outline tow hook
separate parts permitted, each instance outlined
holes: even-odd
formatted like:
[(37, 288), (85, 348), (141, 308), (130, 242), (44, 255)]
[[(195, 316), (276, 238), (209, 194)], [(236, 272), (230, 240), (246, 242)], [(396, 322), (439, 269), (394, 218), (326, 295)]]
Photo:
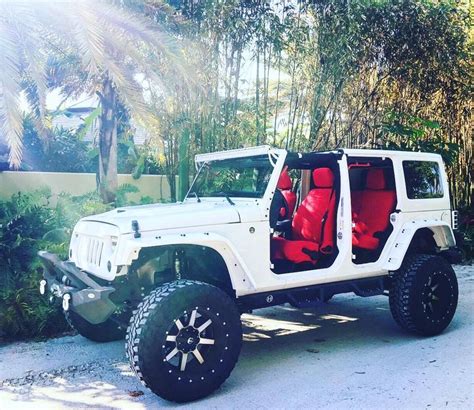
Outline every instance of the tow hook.
[(67, 293), (63, 295), (62, 302), (62, 306), (64, 311), (68, 311), (69, 309), (69, 302), (71, 298), (71, 295)]
[(44, 279), (40, 281), (39, 291), (41, 295), (44, 295), (46, 290), (46, 286), (47, 284), (46, 279), (45, 281)]

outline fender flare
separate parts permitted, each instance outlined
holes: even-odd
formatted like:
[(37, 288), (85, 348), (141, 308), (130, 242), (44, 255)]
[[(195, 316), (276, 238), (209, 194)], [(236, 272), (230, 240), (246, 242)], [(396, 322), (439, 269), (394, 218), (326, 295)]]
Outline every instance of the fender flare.
[(249, 269), (232, 244), (228, 239), (220, 235), (213, 233), (192, 233), (190, 234), (172, 234), (147, 238), (131, 238), (125, 241), (120, 253), (122, 257), (116, 260), (116, 264), (129, 266), (134, 260), (138, 259), (140, 251), (145, 248), (173, 245), (192, 245), (211, 248), (220, 254), (226, 264), (234, 291), (239, 295), (244, 291), (255, 290), (256, 286), (254, 281), (249, 273)]
[(416, 232), (420, 229), (427, 228), (433, 232), (433, 238), (437, 247), (441, 250), (445, 250), (451, 247), (454, 247), (456, 243), (453, 232), (449, 223), (438, 220), (428, 220), (421, 220), (408, 222), (403, 225), (394, 238), (390, 246), (390, 253), (387, 259), (383, 265), (383, 268), (389, 271), (394, 271), (400, 268), (406, 253)]

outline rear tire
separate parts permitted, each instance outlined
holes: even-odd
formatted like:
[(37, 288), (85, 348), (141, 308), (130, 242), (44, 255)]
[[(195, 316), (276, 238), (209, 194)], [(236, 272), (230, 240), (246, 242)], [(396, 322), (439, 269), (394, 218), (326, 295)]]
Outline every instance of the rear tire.
[(111, 317), (104, 322), (99, 324), (92, 324), (73, 311), (69, 310), (64, 312), (66, 320), (70, 326), (78, 332), (82, 336), (90, 340), (101, 343), (114, 341), (124, 339), (126, 332), (126, 328), (115, 321)]
[(179, 280), (159, 287), (146, 296), (131, 319), (127, 333), (126, 352), (133, 370), (144, 384), (159, 396), (169, 401), (186, 402), (205, 397), (218, 388), (229, 376), (237, 361), (240, 352), (242, 340), (242, 332), (239, 312), (232, 298), (220, 289), (202, 282), (187, 280)]
[(458, 285), (455, 273), (451, 265), (443, 258), (431, 255), (416, 254), (407, 257), (399, 270), (395, 272), (389, 295), (390, 308), (393, 316), (398, 325), (404, 330), (426, 336), (432, 336), (441, 333), (450, 323), (456, 310), (458, 299)]

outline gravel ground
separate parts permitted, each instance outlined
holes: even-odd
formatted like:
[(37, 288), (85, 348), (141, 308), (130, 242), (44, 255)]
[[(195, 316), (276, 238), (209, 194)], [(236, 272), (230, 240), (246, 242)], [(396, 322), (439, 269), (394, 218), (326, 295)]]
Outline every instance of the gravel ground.
[[(474, 266), (455, 266), (460, 286), (459, 306), (453, 322), (443, 335), (431, 338), (420, 338), (401, 333), (391, 318), (386, 297), (360, 298), (349, 295), (338, 295), (328, 304), (314, 309), (296, 310), (287, 306), (264, 309), (253, 315), (244, 315), (245, 340), (239, 362), (227, 382), (210, 397), (185, 406), (189, 408), (256, 408), (260, 409), (289, 408), (316, 408), (344, 409), (349, 407), (381, 409), (430, 408), (473, 409), (474, 403)], [(162, 400), (143, 387), (131, 372), (124, 356), (123, 342), (96, 344), (78, 336), (69, 336), (42, 342), (17, 343), (0, 347), (0, 409), (30, 408), (43, 409), (71, 408), (118, 409), (150, 409), (179, 406)]]

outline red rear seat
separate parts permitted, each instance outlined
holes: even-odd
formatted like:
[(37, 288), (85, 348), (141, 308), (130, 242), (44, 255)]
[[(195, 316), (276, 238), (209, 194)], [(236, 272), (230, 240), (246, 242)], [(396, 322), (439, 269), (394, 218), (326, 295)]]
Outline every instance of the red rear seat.
[(363, 249), (374, 250), (378, 248), (380, 243), (380, 239), (378, 235), (386, 231), (389, 226), (389, 218), (395, 207), (396, 201), (396, 195), (395, 191), (386, 189), (386, 184), (384, 174), (384, 170), (380, 168), (369, 169), (367, 174), (366, 189), (363, 191), (356, 191), (351, 194), (352, 204), (353, 219), (355, 226), (353, 230), (353, 237), (352, 242), (354, 247)]

